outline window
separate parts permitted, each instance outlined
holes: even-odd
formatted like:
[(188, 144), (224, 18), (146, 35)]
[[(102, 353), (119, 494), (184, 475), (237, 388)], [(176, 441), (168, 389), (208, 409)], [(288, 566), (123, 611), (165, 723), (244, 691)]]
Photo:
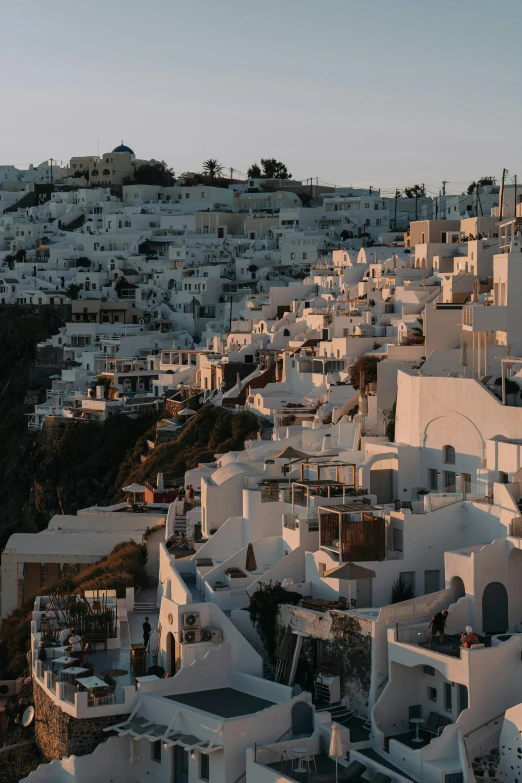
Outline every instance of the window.
[(440, 570), (425, 570), (424, 575), (424, 593), (427, 594), (433, 593), (438, 591), (440, 587)]
[(509, 477), (507, 473), (502, 471), (499, 471), (499, 483), (504, 484), (505, 484), (509, 483)]
[(369, 207), (370, 209), (370, 204), (368, 203), (364, 203), (364, 208), (368, 209)]
[(99, 174), (98, 170), (94, 169), (92, 171), (92, 175), (93, 177), (97, 177)]
[(438, 491), (438, 470), (431, 468), (428, 471), (428, 486), (429, 490), (434, 491)]
[(455, 472), (451, 471), (444, 471), (443, 475), (444, 483), (444, 490), (450, 492), (456, 492), (456, 476)]
[(151, 743), (151, 760), (161, 763), (162, 757), (162, 743), (161, 739)]
[(427, 665), (423, 665), (423, 671), (425, 675), (434, 676), (435, 676), (435, 668), (431, 666)]
[(295, 259), (295, 253), (291, 253), (290, 255), (290, 259), (293, 260)]
[(394, 551), (403, 552), (403, 531), (399, 528), (392, 527), (392, 547)]
[(443, 447), (443, 462), (446, 464), (450, 464), (455, 465), (455, 450), (453, 446), (447, 445)]
[(205, 754), (200, 754), (200, 779), (207, 781), (211, 780), (210, 779), (209, 770), (209, 756)]
[(103, 172), (103, 176), (110, 176), (110, 170), (108, 169), (104, 169)]
[(444, 707), (447, 712), (452, 712), (453, 707), (452, 706), (452, 687), (451, 683), (447, 682), (444, 685)]
[(307, 253), (303, 253), (302, 256), (303, 259), (307, 259)]
[(410, 586), (413, 592), (415, 592), (415, 572), (400, 572), (399, 576), (401, 580), (406, 584), (404, 585)]
[(432, 702), (436, 702), (437, 700), (437, 689), (433, 687), (429, 686), (428, 689), (428, 700)]
[(381, 219), (376, 219), (376, 225), (379, 226), (381, 225)]

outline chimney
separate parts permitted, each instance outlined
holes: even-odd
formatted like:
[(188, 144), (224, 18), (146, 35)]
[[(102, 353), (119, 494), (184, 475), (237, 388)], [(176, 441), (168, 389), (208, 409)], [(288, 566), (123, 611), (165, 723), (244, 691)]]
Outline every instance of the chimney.
[(164, 484), (163, 473), (159, 473), (157, 474), (156, 485), (156, 489), (161, 492), (164, 491)]
[(333, 448), (333, 442), (332, 435), (328, 433), (324, 435), (322, 446), (322, 450), (323, 452)]
[(104, 399), (105, 386), (101, 385), (97, 385), (96, 388), (96, 399)]

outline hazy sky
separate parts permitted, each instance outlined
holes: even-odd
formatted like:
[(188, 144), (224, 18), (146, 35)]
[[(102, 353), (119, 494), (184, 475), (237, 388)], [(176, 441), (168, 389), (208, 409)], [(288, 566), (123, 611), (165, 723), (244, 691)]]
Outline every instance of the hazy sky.
[(223, 165), (243, 172), (260, 157), (278, 157), (297, 178), (316, 177), (332, 183), (392, 187), (424, 181), (432, 191), (446, 178), (449, 191), (459, 191), (473, 178), (522, 169), (520, 77), (522, 61), (520, 38), (522, 7), (520, 0), (335, 0), (25, 0), (19, 3), (2, 0), (0, 11), (0, 59), (2, 79), (2, 119), (0, 137), (0, 163), (28, 164), (51, 157), (65, 161), (74, 155), (96, 154), (110, 150), (123, 139), (140, 158), (163, 158), (178, 172), (201, 169), (202, 160), (215, 156)]

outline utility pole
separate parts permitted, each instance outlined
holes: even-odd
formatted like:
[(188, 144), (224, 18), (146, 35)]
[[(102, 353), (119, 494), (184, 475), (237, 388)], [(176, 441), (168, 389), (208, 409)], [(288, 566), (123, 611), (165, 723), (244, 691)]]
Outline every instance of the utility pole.
[(503, 217), (504, 192), (505, 178), (506, 172), (507, 174), (507, 169), (503, 168), (502, 178), (501, 191), (500, 208), (499, 217), (499, 221), (501, 221)]
[(516, 220), (517, 214), (517, 176), (515, 173), (514, 178), (514, 216)]
[(401, 192), (397, 189), (396, 188), (395, 195), (394, 216), (394, 231), (398, 230), (397, 229), (397, 210), (398, 200), (400, 193)]
[(438, 220), (438, 200), (436, 196), (435, 199), (435, 220)]
[(233, 178), (233, 171), (234, 171), (232, 167), (230, 167), (230, 178), (231, 182)]
[(51, 187), (53, 184), (53, 160), (51, 157), (50, 162), (50, 171)]

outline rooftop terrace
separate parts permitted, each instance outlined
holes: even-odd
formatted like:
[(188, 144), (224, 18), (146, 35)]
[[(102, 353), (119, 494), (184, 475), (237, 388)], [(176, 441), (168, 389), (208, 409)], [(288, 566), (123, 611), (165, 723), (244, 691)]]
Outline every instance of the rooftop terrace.
[(171, 700), (222, 718), (234, 718), (248, 715), (265, 710), (275, 703), (229, 687), (215, 689), (181, 694), (165, 697)]

